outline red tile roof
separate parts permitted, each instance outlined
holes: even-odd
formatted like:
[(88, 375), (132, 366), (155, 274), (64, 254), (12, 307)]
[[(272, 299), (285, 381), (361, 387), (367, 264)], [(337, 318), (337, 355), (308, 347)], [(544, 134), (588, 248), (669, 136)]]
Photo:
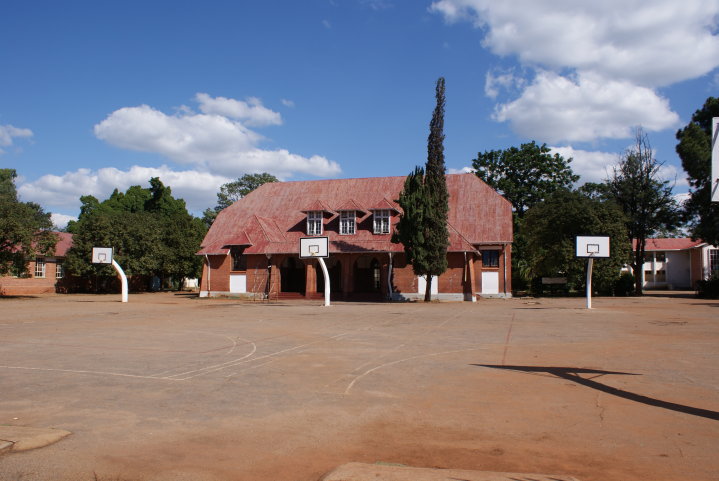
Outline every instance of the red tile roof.
[(60, 257), (65, 257), (69, 249), (72, 245), (73, 241), (73, 234), (62, 232), (55, 232), (58, 236), (58, 241), (55, 248), (55, 256)]
[[(646, 251), (656, 251), (679, 250), (685, 250), (700, 246), (705, 242), (701, 240), (693, 240), (689, 238), (655, 238), (646, 240)], [(633, 247), (636, 248), (636, 239), (633, 243)]]
[[(406, 177), (379, 177), (375, 178), (341, 179), (269, 183), (263, 185), (220, 213), (203, 241), (199, 255), (227, 254), (241, 231), (253, 242), (244, 252), (248, 254), (295, 253), (299, 252), (299, 237), (306, 237), (306, 211), (315, 206), (329, 212), (340, 210), (350, 201), (369, 210), (379, 207), (385, 209), (400, 209), (391, 199), (398, 199)], [(508, 243), (512, 241), (512, 212), (510, 203), (474, 174), (449, 174), (446, 179), (450, 196), (449, 226), (450, 236), (450, 251), (468, 251), (479, 245)], [(403, 246), (391, 243), (391, 234), (374, 235), (372, 215), (360, 216), (355, 235), (339, 235), (338, 216), (331, 217), (325, 222), (323, 235), (330, 237), (330, 252), (362, 252), (367, 251), (402, 252)], [(395, 214), (390, 220), (393, 226), (398, 218)]]

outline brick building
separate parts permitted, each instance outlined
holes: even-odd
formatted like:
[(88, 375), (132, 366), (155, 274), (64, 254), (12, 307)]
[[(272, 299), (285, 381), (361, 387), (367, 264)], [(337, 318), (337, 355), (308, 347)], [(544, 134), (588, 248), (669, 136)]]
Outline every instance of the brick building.
[[(325, 260), (329, 273), (333, 299), (415, 299), (423, 297), (426, 280), (415, 275), (406, 261), (402, 245), (390, 242), (401, 209), (395, 201), (404, 185), (405, 177), (369, 178), (271, 183), (262, 186), (220, 213), (205, 238), (198, 254), (205, 257), (200, 296), (236, 295), (256, 298), (322, 298), (324, 289), (324, 278), (316, 259), (299, 259), (299, 238), (311, 236), (327, 236), (329, 240), (329, 258)], [(435, 299), (474, 300), (477, 295), (511, 296), (512, 209), (510, 203), (474, 174), (452, 174), (446, 176), (450, 196), (448, 270), (432, 283)]]
[(0, 277), (0, 295), (6, 296), (42, 294), (66, 291), (66, 274), (62, 264), (68, 250), (72, 244), (72, 234), (57, 232), (58, 238), (54, 254), (50, 256), (38, 256), (29, 262), (28, 271), (22, 275), (13, 275)]

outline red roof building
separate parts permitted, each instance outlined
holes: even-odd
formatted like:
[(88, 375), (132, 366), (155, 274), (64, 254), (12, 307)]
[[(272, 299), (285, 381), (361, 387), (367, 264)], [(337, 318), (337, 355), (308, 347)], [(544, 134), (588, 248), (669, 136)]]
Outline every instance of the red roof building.
[[(642, 272), (642, 284), (645, 289), (695, 289), (697, 281), (708, 279), (712, 274), (719, 275), (719, 249), (701, 240), (693, 240), (689, 238), (653, 238), (646, 240), (645, 253), (645, 261)], [(636, 239), (633, 243), (633, 248), (636, 248)]]
[[(220, 213), (206, 236), (198, 253), (206, 258), (200, 290), (201, 296), (242, 295), (255, 298), (298, 297), (322, 297), (324, 280), (316, 260), (299, 258), (299, 238), (325, 235), (329, 241), (329, 257), (326, 262), (330, 275), (332, 296), (341, 299), (411, 299), (423, 296), (425, 280), (414, 275), (404, 256), (403, 246), (390, 241), (401, 210), (395, 201), (404, 185), (405, 177), (369, 178), (270, 183), (265, 184)], [(472, 173), (446, 175), (450, 206), (448, 220), (450, 239), (448, 254), (449, 269), (433, 285), (438, 298), (474, 300), (475, 295), (510, 295), (511, 273), (512, 211), (510, 203)]]
[(72, 245), (72, 234), (61, 232), (55, 232), (58, 238), (53, 255), (49, 256), (39, 255), (29, 263), (27, 272), (21, 275), (12, 275), (0, 277), (0, 295), (6, 296), (19, 295), (28, 295), (61, 292), (65, 292), (65, 272), (62, 265), (67, 252)]

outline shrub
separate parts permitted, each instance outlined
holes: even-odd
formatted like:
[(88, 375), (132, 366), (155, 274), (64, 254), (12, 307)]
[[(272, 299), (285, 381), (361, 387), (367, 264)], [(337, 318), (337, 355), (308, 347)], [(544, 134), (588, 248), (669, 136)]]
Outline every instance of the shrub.
[(635, 279), (633, 275), (628, 272), (623, 272), (620, 276), (614, 283), (614, 294), (617, 296), (629, 296), (634, 294), (635, 290)]
[(701, 298), (719, 299), (719, 275), (713, 275), (707, 280), (697, 281), (697, 296)]

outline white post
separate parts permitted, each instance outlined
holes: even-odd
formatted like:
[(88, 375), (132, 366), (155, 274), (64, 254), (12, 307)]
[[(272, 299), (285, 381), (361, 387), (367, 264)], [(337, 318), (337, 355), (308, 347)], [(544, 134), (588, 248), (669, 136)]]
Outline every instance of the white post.
[(325, 263), (323, 257), (318, 257), (318, 260), (323, 272), (324, 278), (324, 306), (330, 306), (330, 281), (328, 271)]
[(592, 309), (591, 299), (592, 291), (592, 280), (593, 258), (591, 257), (588, 258), (587, 271), (586, 292), (587, 300), (586, 304), (588, 309)]
[(122, 290), (122, 302), (127, 304), (128, 300), (128, 283), (127, 278), (124, 272), (117, 262), (113, 258), (112, 263), (113, 266), (120, 276), (121, 280)]

